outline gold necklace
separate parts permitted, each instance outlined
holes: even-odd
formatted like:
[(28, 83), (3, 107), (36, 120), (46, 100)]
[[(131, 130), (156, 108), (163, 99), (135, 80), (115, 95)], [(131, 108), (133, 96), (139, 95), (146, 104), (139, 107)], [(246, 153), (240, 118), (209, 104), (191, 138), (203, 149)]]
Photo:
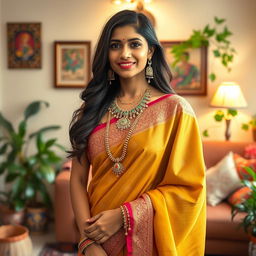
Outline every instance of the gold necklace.
[(131, 127), (131, 122), (130, 120), (134, 118), (144, 111), (144, 109), (148, 107), (148, 103), (151, 97), (151, 94), (150, 89), (146, 89), (145, 92), (138, 105), (130, 110), (124, 110), (119, 107), (116, 100), (113, 101), (108, 110), (109, 110), (114, 117), (118, 119), (118, 120), (116, 123), (116, 125), (117, 129), (122, 130), (126, 129)]
[(139, 113), (135, 119), (128, 132), (123, 146), (122, 153), (120, 157), (114, 157), (110, 149), (109, 140), (110, 119), (110, 117), (111, 113), (109, 110), (106, 128), (105, 133), (105, 146), (106, 152), (111, 161), (114, 162), (113, 168), (112, 170), (115, 175), (119, 177), (125, 170), (125, 169), (122, 163), (121, 163), (125, 158), (127, 154), (127, 152), (128, 144), (133, 133), (140, 117), (142, 113), (142, 112)]

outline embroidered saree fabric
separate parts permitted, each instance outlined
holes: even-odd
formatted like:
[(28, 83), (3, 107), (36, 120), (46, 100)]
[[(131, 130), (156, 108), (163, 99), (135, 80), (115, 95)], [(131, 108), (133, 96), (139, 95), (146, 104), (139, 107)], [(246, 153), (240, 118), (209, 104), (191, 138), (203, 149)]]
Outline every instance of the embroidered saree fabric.
[[(131, 255), (140, 256), (204, 256), (206, 216), (205, 191), (205, 170), (200, 135), (194, 113), (189, 104), (182, 97), (175, 95), (166, 95), (149, 103), (149, 107), (144, 111), (129, 142), (127, 155), (122, 163), (126, 170), (119, 178), (112, 173), (113, 162), (107, 156), (104, 146), (104, 137), (106, 124), (102, 124), (96, 127), (90, 136), (87, 153), (92, 166), (92, 179), (89, 186), (88, 193), (92, 216), (106, 210), (117, 208), (127, 202), (131, 219), (131, 228), (126, 238), (123, 229), (119, 231), (108, 240), (103, 246), (108, 255), (115, 256)], [(110, 128), (110, 143), (111, 151), (115, 157), (120, 156), (127, 131), (118, 131), (115, 125), (117, 120), (112, 118)]]

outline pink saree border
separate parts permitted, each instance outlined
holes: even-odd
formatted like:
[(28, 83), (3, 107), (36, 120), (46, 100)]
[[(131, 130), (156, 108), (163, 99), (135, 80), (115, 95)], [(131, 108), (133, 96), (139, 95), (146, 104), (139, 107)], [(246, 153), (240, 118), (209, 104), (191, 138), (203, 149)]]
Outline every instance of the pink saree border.
[(103, 247), (106, 252), (108, 256), (117, 256), (126, 244), (127, 256), (147, 256), (152, 255), (153, 251), (153, 224), (154, 212), (152, 203), (150, 198), (148, 194), (143, 194), (142, 196), (132, 202), (128, 202), (124, 203), (124, 204), (128, 211), (130, 220), (130, 229), (127, 236), (125, 236), (123, 227), (115, 234), (103, 244)]
[(148, 256), (153, 254), (153, 222), (154, 212), (150, 197), (146, 194), (144, 194), (133, 202), (124, 203), (127, 208), (129, 213), (131, 230), (129, 230), (126, 239), (127, 252), (127, 256)]
[[(162, 100), (163, 100), (168, 97), (172, 96), (174, 94), (167, 94), (165, 95), (164, 95), (155, 100), (152, 101), (148, 103), (148, 106), (151, 106), (157, 103)], [(95, 127), (91, 133), (92, 134), (105, 127), (106, 125), (106, 123), (102, 123)], [(110, 121), (110, 124), (115, 123), (117, 120), (118, 119), (114, 117), (114, 119), (113, 117)]]
[(121, 229), (111, 237), (102, 245), (108, 256), (116, 256), (121, 252), (125, 245), (126, 240), (125, 239), (125, 235), (123, 229), (123, 228)]

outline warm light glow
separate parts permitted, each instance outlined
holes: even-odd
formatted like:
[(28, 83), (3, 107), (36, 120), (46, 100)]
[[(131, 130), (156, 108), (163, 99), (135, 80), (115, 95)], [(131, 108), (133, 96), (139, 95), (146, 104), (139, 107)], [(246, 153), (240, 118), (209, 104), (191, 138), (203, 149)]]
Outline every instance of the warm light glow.
[[(123, 3), (133, 3), (137, 1), (133, 0), (111, 0), (112, 3), (115, 4), (119, 5)], [(146, 0), (142, 1), (146, 4), (149, 3), (150, 3), (153, 1), (151, 0)], [(136, 2), (143, 2), (141, 1), (137, 0), (139, 1)]]
[(112, 3), (115, 4), (120, 5), (122, 2), (122, 0), (112, 0)]
[(239, 85), (233, 82), (223, 82), (218, 88), (214, 95), (210, 104), (212, 107), (231, 108), (240, 108), (247, 107), (247, 103), (244, 97)]

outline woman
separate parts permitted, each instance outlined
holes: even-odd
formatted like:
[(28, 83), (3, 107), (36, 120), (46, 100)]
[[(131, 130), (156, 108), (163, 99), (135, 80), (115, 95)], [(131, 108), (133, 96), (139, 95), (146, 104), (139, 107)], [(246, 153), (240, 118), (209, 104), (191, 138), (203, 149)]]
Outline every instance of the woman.
[[(204, 165), (198, 126), (192, 109), (184, 99), (176, 95), (170, 87), (171, 74), (163, 55), (163, 51), (148, 19), (142, 14), (126, 10), (115, 14), (106, 24), (99, 40), (93, 63), (93, 78), (81, 95), (84, 104), (74, 114), (70, 129), (70, 138), (73, 149), (70, 154), (73, 158), (71, 180), (71, 195), (74, 212), (81, 236), (79, 247), (80, 252), (88, 256), (95, 255), (99, 256), (104, 255), (119, 256), (124, 255), (147, 256), (151, 255), (168, 256), (199, 256), (204, 254), (205, 220), (205, 202)], [(87, 193), (86, 187), (90, 164), (92, 177)]]

